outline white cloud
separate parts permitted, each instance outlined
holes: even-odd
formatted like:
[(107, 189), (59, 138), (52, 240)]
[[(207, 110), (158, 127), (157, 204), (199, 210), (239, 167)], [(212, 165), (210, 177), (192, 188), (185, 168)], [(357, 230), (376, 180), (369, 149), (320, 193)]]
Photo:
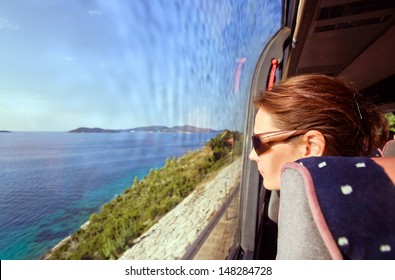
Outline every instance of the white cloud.
[(98, 10), (88, 10), (87, 12), (89, 16), (101, 16), (102, 14), (102, 12)]
[(19, 25), (12, 23), (5, 18), (1, 17), (0, 18), (0, 30), (3, 29), (7, 29), (20, 30)]

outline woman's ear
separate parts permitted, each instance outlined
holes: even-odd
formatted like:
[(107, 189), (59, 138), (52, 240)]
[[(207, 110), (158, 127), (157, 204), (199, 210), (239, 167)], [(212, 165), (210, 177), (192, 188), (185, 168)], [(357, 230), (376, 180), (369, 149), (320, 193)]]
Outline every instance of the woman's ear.
[(302, 144), (301, 143), (303, 149), (302, 154), (306, 157), (321, 156), (324, 154), (325, 148), (325, 143), (326, 145), (325, 139), (322, 133), (316, 130), (311, 130), (304, 134)]

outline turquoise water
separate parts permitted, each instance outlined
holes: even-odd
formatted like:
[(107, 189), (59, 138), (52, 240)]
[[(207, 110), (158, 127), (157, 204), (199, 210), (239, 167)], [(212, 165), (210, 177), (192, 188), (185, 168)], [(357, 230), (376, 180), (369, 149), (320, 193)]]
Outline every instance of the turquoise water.
[(136, 176), (140, 179), (148, 174), (150, 168), (162, 168), (167, 157), (179, 156), (191, 150), (201, 148), (216, 133), (175, 134), (165, 133), (137, 133), (81, 134), (54, 132), (28, 132), (24, 133), (0, 133), (0, 259), (38, 259), (61, 240), (77, 230), (89, 217), (92, 213), (99, 211), (102, 205), (120, 194), (131, 185)]

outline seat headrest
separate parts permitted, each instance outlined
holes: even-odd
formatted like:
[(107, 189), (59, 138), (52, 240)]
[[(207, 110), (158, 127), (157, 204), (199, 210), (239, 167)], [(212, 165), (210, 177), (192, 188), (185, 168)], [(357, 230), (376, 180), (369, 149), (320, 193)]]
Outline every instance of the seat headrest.
[[(332, 259), (395, 259), (395, 197), (394, 174), (385, 174), (395, 172), (395, 158), (378, 158), (372, 159), (364, 157), (313, 157), (299, 160), (293, 163), (288, 163), (283, 167), (281, 191), (279, 227), (279, 252), (281, 256), (281, 239), (283, 227), (285, 222), (280, 220), (285, 216), (281, 212), (289, 201), (297, 199), (303, 202), (303, 198), (293, 197), (287, 194), (291, 193), (295, 194), (295, 187), (304, 190), (298, 194), (306, 197), (307, 205), (301, 206), (292, 202), (293, 207), (301, 207), (306, 212), (310, 211), (315, 226)], [(295, 210), (284, 213), (291, 216), (295, 213), (294, 217), (287, 217), (286, 220), (293, 219), (301, 223), (303, 222), (300, 216), (309, 214), (297, 214), (299, 210)], [(291, 182), (297, 176), (301, 177), (301, 186), (295, 186)], [(315, 233), (313, 228), (310, 233)]]
[(395, 140), (389, 140), (385, 145), (382, 152), (384, 157), (395, 157)]

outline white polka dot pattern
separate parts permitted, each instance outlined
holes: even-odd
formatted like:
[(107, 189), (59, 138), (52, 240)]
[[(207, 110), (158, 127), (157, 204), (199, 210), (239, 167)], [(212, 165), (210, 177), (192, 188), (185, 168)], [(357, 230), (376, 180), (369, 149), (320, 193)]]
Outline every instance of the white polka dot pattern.
[(345, 246), (349, 244), (348, 239), (345, 237), (339, 237), (338, 240), (338, 245), (341, 246)]
[[(395, 229), (395, 220), (393, 216), (383, 212), (381, 208), (385, 208), (388, 213), (395, 213), (395, 190), (394, 185), (385, 175), (385, 171), (369, 158), (357, 157), (314, 157), (297, 160), (310, 173), (314, 189), (319, 204), (319, 209), (323, 214), (327, 225), (330, 230), (334, 240), (343, 256), (347, 259), (395, 259), (395, 250), (393, 250), (395, 239), (394, 235)], [(383, 230), (380, 229), (383, 224)]]
[(381, 245), (380, 247), (380, 251), (383, 252), (390, 252), (391, 250), (391, 246), (386, 244), (385, 245)]
[(366, 166), (367, 165), (363, 162), (359, 162), (361, 163), (357, 163), (354, 165), (358, 168), (365, 168)]
[(320, 168), (322, 168), (326, 166), (328, 164), (324, 161), (318, 164), (319, 169)]
[(353, 190), (351, 186), (349, 185), (344, 185), (340, 187), (342, 192), (344, 195), (348, 195), (352, 193)]

